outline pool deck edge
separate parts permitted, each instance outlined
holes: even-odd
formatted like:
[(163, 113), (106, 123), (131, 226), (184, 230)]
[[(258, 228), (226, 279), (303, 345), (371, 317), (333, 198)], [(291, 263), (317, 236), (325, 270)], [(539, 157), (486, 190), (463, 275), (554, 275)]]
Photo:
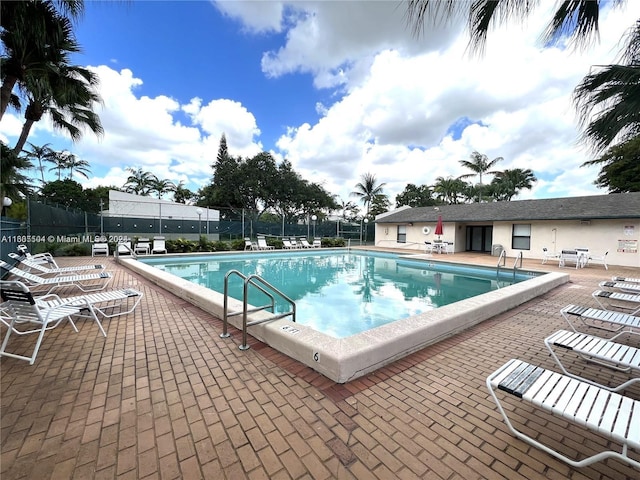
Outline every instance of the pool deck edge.
[[(248, 329), (251, 336), (317, 371), (337, 383), (345, 383), (378, 369), (403, 357), (458, 333), (472, 326), (516, 307), (569, 281), (569, 274), (552, 272), (468, 299), (366, 331), (346, 338), (337, 339), (286, 319), (282, 319), (256, 325)], [(223, 295), (136, 260), (127, 258), (119, 260), (121, 264), (188, 302), (219, 318), (223, 318)], [(229, 298), (229, 311), (242, 311), (242, 302)], [(241, 316), (229, 317), (229, 324), (241, 330), (242, 322)], [(268, 314), (264, 312), (257, 312), (247, 316), (249, 321), (264, 319)]]

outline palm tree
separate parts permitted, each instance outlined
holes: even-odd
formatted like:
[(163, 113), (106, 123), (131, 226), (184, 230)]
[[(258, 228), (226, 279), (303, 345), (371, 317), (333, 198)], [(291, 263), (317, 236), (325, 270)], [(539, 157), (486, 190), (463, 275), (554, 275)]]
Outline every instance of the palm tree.
[[(480, 0), (471, 2), (456, 0), (407, 0), (407, 19), (415, 34), (419, 35), (424, 29), (424, 24), (429, 20), (435, 22), (452, 19), (458, 16), (467, 16), (467, 23), (470, 33), (470, 46), (472, 51), (483, 52), (489, 28), (497, 22), (520, 21), (531, 15), (538, 2), (511, 0)], [(579, 47), (588, 45), (593, 39), (597, 38), (599, 10), (601, 4), (606, 3), (590, 0), (560, 1), (558, 8), (541, 36), (542, 43), (547, 44), (568, 37), (570, 42)], [(615, 0), (614, 3), (623, 4), (626, 0)]]
[(355, 185), (355, 190), (349, 195), (360, 198), (364, 205), (366, 212), (365, 217), (368, 219), (371, 202), (376, 195), (383, 194), (383, 188), (387, 183), (378, 183), (375, 175), (370, 173), (366, 173), (361, 176), (361, 181)]
[(153, 183), (158, 178), (150, 172), (144, 171), (140, 168), (136, 169), (130, 167), (126, 169), (131, 173), (123, 187), (125, 192), (144, 196), (148, 195), (151, 190)]
[(459, 163), (465, 167), (475, 172), (471, 174), (466, 174), (459, 176), (460, 179), (474, 177), (477, 173), (479, 176), (478, 201), (481, 201), (481, 197), (483, 188), (482, 177), (483, 173), (492, 174), (498, 173), (494, 171), (488, 171), (496, 164), (504, 159), (501, 157), (497, 157), (490, 161), (487, 156), (476, 151), (474, 151), (470, 156), (471, 160), (460, 160)]
[(354, 202), (350, 201), (345, 201), (340, 198), (338, 198), (337, 202), (336, 202), (341, 213), (341, 217), (343, 221), (350, 221), (357, 217), (357, 213), (358, 207)]
[(23, 196), (28, 196), (31, 192), (31, 188), (28, 177), (21, 172), (34, 167), (27, 157), (19, 157), (3, 143), (0, 141), (0, 198), (8, 197), (14, 199)]
[(104, 132), (98, 116), (93, 110), (94, 104), (101, 102), (96, 90), (98, 77), (86, 68), (69, 65), (70, 55), (81, 51), (74, 37), (71, 22), (68, 18), (54, 14), (60, 34), (50, 39), (46, 49), (45, 59), (50, 67), (37, 75), (27, 75), (23, 81), (23, 95), (28, 101), (23, 129), (14, 149), (17, 153), (21, 151), (35, 122), (40, 121), (44, 114), (48, 113), (53, 122), (54, 127), (68, 133), (75, 142), (82, 137), (82, 128), (87, 127), (99, 136)]
[[(60, 44), (61, 40), (68, 37), (69, 20), (62, 14), (68, 14), (74, 19), (83, 12), (84, 2), (80, 0), (60, 0), (56, 2), (42, 0), (25, 2), (0, 2), (0, 18), (1, 24), (0, 37), (4, 50), (1, 66), (2, 76), (2, 85), (0, 89), (0, 120), (10, 104), (19, 109), (21, 100), (12, 93), (15, 86), (22, 92), (28, 92), (31, 86), (39, 83), (41, 88), (46, 88), (46, 80), (52, 72), (59, 68), (60, 64), (53, 61), (51, 47)], [(75, 44), (69, 44), (69, 53), (78, 53), (79, 47)], [(54, 4), (58, 5), (62, 13), (58, 12)]]
[(40, 147), (30, 143), (31, 151), (24, 150), (26, 158), (30, 160), (34, 159), (38, 161), (38, 166), (35, 168), (40, 171), (42, 184), (44, 185), (45, 181), (44, 176), (44, 167), (43, 162), (51, 161), (56, 154), (50, 146), (52, 144), (48, 143)]
[(186, 204), (190, 201), (196, 198), (196, 194), (184, 186), (184, 181), (181, 180), (178, 185), (175, 186), (174, 195), (174, 202)]
[(55, 165), (48, 170), (50, 171), (57, 170), (57, 180), (61, 180), (62, 175), (62, 171), (68, 168), (69, 158), (68, 159), (69, 152), (55, 152), (51, 157), (46, 159), (49, 163), (53, 163)]
[(28, 137), (34, 123), (40, 121), (45, 114), (49, 115), (55, 128), (63, 131), (69, 135), (74, 142), (82, 137), (84, 127), (88, 128), (97, 135), (102, 135), (103, 129), (98, 115), (92, 110), (94, 103), (100, 103), (100, 97), (94, 90), (98, 82), (98, 77), (87, 69), (80, 67), (62, 67), (48, 79), (49, 86), (42, 88), (34, 86), (26, 96), (29, 102), (25, 112), (25, 122), (20, 136), (14, 148), (16, 152), (21, 151)]
[(436, 178), (436, 182), (432, 187), (434, 192), (439, 200), (445, 203), (452, 204), (459, 204), (461, 199), (465, 193), (466, 189), (468, 188), (468, 184), (459, 178), (450, 177), (446, 178), (440, 176)]
[(160, 179), (156, 178), (152, 179), (150, 188), (149, 189), (150, 192), (156, 192), (158, 195), (158, 199), (161, 199), (164, 193), (172, 192), (176, 192), (176, 185), (169, 180), (165, 179)]
[(538, 180), (532, 170), (516, 168), (517, 169), (507, 169), (502, 172), (497, 172), (495, 177), (490, 185), (491, 194), (494, 199), (500, 201), (509, 201), (523, 189), (531, 190), (532, 186)]
[(90, 173), (90, 169), (88, 167), (91, 165), (85, 160), (80, 159), (73, 154), (69, 153), (67, 159), (67, 168), (69, 169), (69, 173), (68, 178), (72, 179), (74, 171), (79, 174), (88, 179), (88, 173)]
[(620, 144), (640, 135), (640, 20), (638, 20), (634, 28), (629, 31), (626, 48), (621, 57), (621, 64), (607, 65), (586, 76), (574, 91), (574, 99), (578, 109), (581, 126), (586, 126), (583, 135), (583, 141), (591, 145), (595, 153), (601, 153), (608, 148), (616, 144)]

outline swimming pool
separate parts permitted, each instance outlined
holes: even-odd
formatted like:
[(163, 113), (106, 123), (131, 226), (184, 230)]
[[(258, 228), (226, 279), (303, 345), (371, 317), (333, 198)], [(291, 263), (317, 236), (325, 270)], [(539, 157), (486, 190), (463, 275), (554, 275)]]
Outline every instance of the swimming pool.
[[(411, 260), (394, 254), (366, 251), (319, 251), (304, 250), (295, 252), (259, 253), (243, 253), (176, 258), (158, 257), (143, 257), (140, 261), (217, 292), (223, 292), (225, 274), (233, 269), (247, 276), (256, 273), (296, 302), (297, 322), (336, 338), (343, 338), (405, 318), (416, 315), (534, 277), (534, 272), (503, 272), (498, 275), (495, 268), (491, 269)], [(229, 295), (238, 300), (242, 300), (242, 280), (238, 275), (229, 278)], [(250, 305), (264, 305), (266, 298), (258, 289), (250, 289), (248, 301)], [(275, 312), (286, 312), (291, 307), (285, 302), (276, 303)]]
[[(526, 280), (398, 320), (343, 338), (335, 338), (310, 327), (284, 319), (258, 324), (248, 329), (251, 336), (326, 376), (337, 383), (344, 383), (364, 375), (405, 356), (464, 330), (476, 324), (516, 307), (569, 281), (569, 274), (552, 272), (533, 277)], [(118, 261), (123, 265), (161, 287), (218, 318), (223, 318), (223, 295), (206, 287), (196, 284), (153, 266), (131, 258), (121, 257)], [(399, 261), (423, 258), (425, 269), (431, 264), (445, 269), (453, 266), (419, 254), (405, 255), (398, 257)], [(207, 257), (212, 254), (187, 254), (183, 255), (165, 255), (162, 259)], [(264, 312), (256, 312), (249, 315), (249, 322), (263, 319), (271, 315)], [(231, 311), (242, 310), (242, 302), (232, 299), (228, 302)], [(263, 255), (294, 255), (298, 252), (270, 251)], [(238, 316), (229, 318), (230, 325), (241, 328), (241, 320)], [(239, 337), (235, 335), (228, 339), (218, 339), (240, 344)], [(326, 249), (341, 255), (347, 249)]]

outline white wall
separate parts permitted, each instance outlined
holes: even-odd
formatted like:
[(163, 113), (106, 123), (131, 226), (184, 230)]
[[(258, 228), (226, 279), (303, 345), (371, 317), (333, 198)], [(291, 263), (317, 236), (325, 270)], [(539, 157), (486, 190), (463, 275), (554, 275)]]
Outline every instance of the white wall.
[[(531, 225), (531, 250), (522, 250), (524, 258), (542, 259), (543, 255), (543, 247), (559, 252), (563, 249), (588, 248), (593, 255), (601, 256), (608, 251), (607, 264), (634, 267), (640, 267), (640, 251), (636, 248), (636, 252), (622, 251), (624, 246), (640, 245), (640, 223), (636, 220), (591, 220), (587, 223), (576, 220), (566, 221), (530, 222), (494, 222), (493, 227), (493, 235), (492, 244), (501, 244), (511, 258), (515, 256), (521, 251), (512, 249), (512, 224), (518, 223)], [(375, 224), (375, 245), (381, 247), (402, 248), (424, 252), (424, 241), (432, 241), (438, 238), (434, 233), (435, 222), (406, 225), (408, 241), (404, 244), (397, 244), (397, 224)], [(442, 240), (455, 243), (455, 251), (465, 251), (466, 223), (445, 222)], [(424, 234), (422, 230), (426, 225), (430, 228), (430, 234)]]
[[(140, 196), (118, 191), (109, 191), (109, 211), (105, 212), (105, 216), (139, 217), (142, 218), (166, 218), (200, 220), (219, 221), (219, 211), (195, 206), (182, 204), (145, 196)], [(201, 217), (199, 217), (197, 211), (199, 207), (202, 212)]]

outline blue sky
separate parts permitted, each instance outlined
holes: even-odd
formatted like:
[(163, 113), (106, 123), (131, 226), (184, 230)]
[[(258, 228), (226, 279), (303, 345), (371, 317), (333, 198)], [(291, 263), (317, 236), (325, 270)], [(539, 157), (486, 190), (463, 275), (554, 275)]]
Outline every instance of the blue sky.
[[(539, 179), (532, 191), (523, 192), (519, 198), (546, 198), (606, 193), (592, 185), (598, 170), (579, 166), (591, 156), (577, 141), (579, 133), (570, 94), (592, 65), (613, 63), (621, 36), (640, 15), (640, 2), (629, 2), (625, 9), (602, 10), (599, 41), (582, 53), (540, 45), (538, 40), (554, 2), (545, 2), (526, 23), (493, 28), (484, 56), (471, 57), (466, 50), (468, 38), (461, 24), (429, 25), (420, 39), (412, 35), (404, 20), (404, 4), (397, 2), (160, 1), (89, 2), (75, 32), (84, 52), (73, 60), (99, 74), (103, 105), (98, 108), (106, 134), (99, 140), (89, 132), (76, 145), (40, 121), (28, 141), (38, 145), (49, 143), (57, 150), (68, 150), (91, 163), (91, 179), (75, 178), (87, 186), (124, 185), (128, 167), (141, 168), (195, 190), (210, 180), (221, 133), (225, 133), (231, 154), (246, 156), (269, 150), (279, 162), (286, 157), (302, 176), (346, 200), (363, 173), (375, 173), (391, 200), (409, 183), (431, 185), (439, 178), (469, 173), (458, 163), (475, 151), (504, 159), (496, 168), (531, 168)], [(14, 144), (22, 122), (19, 113), (9, 112), (0, 124), (0, 138)]]

